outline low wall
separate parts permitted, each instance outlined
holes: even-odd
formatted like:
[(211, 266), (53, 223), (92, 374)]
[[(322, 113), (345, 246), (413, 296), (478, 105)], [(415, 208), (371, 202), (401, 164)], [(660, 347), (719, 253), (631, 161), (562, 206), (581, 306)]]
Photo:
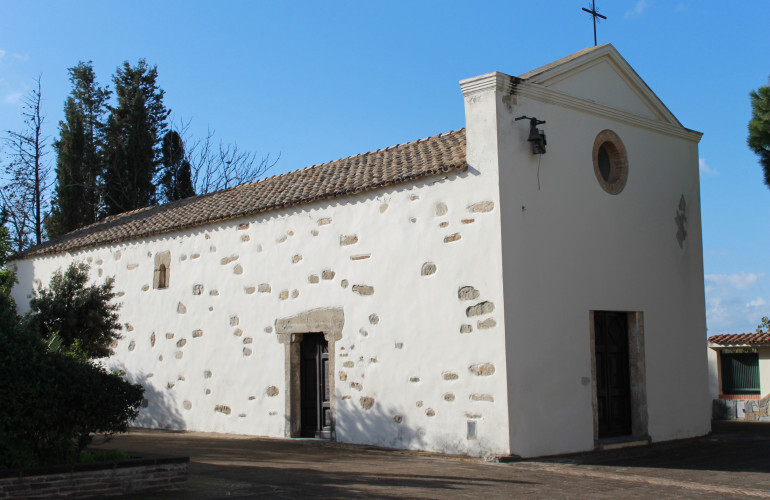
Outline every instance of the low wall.
[(8, 470), (0, 470), (0, 498), (48, 498), (56, 496), (63, 496), (83, 498), (183, 488), (187, 481), (189, 457), (158, 457), (133, 459), (96, 463)]
[(745, 420), (770, 422), (770, 394), (762, 399), (714, 399), (712, 406), (712, 418), (715, 420)]

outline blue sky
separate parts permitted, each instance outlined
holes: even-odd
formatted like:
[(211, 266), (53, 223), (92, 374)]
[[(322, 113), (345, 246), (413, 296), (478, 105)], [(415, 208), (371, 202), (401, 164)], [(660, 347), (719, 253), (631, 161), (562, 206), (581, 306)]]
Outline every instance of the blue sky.
[[(464, 111), (458, 80), (492, 71), (519, 74), (594, 44), (590, 17), (581, 11), (589, 0), (507, 1), (255, 1), (201, 2), (97, 1), (59, 2), (0, 0), (0, 130), (20, 128), (20, 98), (32, 88), (34, 78), (41, 74), (48, 135), (55, 138), (64, 100), (70, 91), (66, 68), (91, 59), (101, 84), (108, 84), (118, 64), (143, 58), (159, 68), (159, 81), (175, 119), (192, 120), (191, 132), (202, 136), (209, 127), (222, 139), (261, 154), (281, 155), (275, 174), (464, 127)], [(611, 42), (685, 126), (704, 133), (700, 149), (705, 278), (709, 334), (753, 331), (761, 316), (770, 314), (770, 190), (763, 185), (760, 165), (746, 145), (750, 90), (767, 84), (770, 76), (770, 1), (760, 0), (729, 3), (711, 0), (597, 0), (597, 9), (609, 18), (598, 25), (598, 43)]]

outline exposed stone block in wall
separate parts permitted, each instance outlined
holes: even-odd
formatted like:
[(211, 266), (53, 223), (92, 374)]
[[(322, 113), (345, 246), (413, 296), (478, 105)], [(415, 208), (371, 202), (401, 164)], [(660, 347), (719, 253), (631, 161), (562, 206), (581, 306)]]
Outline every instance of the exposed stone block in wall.
[(487, 301), (485, 301), (472, 306), (469, 306), (466, 310), (466, 316), (470, 317), (488, 314), (494, 311), (494, 303)]
[(417, 221), (418, 220), (414, 217), (412, 217), (409, 219), (411, 223), (416, 223)]
[(236, 328), (233, 333), (234, 335), (239, 337), (242, 336), (243, 332), (243, 330), (239, 328)]
[(410, 200), (413, 201), (419, 200), (421, 198), (417, 195), (413, 194), (411, 195), (410, 196)]
[(184, 355), (182, 351), (177, 351), (175, 355), (176, 360), (177, 359), (181, 359), (183, 356)]
[(357, 284), (359, 285), (353, 285), (352, 290), (353, 292), (363, 296), (367, 296), (375, 294), (374, 293), (374, 288), (371, 286)]
[(486, 320), (476, 322), (479, 329), (488, 329), (492, 328), (496, 326), (496, 322), (494, 318), (487, 318)]
[(279, 243), (279, 244), (284, 242), (287, 241), (288, 236), (286, 235), (284, 235), (277, 239), (277, 243)]
[(449, 381), (453, 380), (457, 380), (459, 378), (458, 374), (450, 371), (446, 372), (443, 372), (442, 375), (443, 379)]
[(477, 203), (468, 206), (468, 210), (473, 213), (483, 213), (492, 211), (494, 208), (494, 202), (490, 201), (485, 201)]
[(495, 366), (491, 363), (483, 363), (481, 364), (476, 364), (469, 366), (469, 371), (471, 371), (474, 375), (479, 376), (489, 376), (495, 373)]
[(246, 242), (250, 241), (250, 236), (248, 235), (242, 235), (241, 237), (241, 241), (245, 243)]
[(186, 307), (183, 303), (179, 302), (178, 304), (177, 311), (180, 314), (184, 314), (187, 312)]
[(178, 377), (179, 382), (180, 381), (184, 381), (186, 380), (184, 376), (180, 375)]
[(458, 289), (458, 298), (461, 300), (473, 300), (481, 296), (478, 290), (471, 286), (463, 286)]
[(103, 264), (103, 260), (102, 259), (98, 259), (97, 261), (96, 259), (96, 264), (100, 266), (101, 265)]
[(243, 355), (246, 356), (250, 356), (252, 353), (252, 349), (244, 347), (243, 350)]
[(342, 288), (347, 288), (349, 284), (348, 280), (346, 279), (342, 279), (344, 280), (341, 280), (340, 284)]
[(335, 272), (331, 270), (323, 270), (322, 273), (322, 279), (325, 280), (332, 280), (335, 276)]
[(266, 388), (266, 393), (268, 397), (274, 397), (278, 395), (279, 393), (279, 389), (275, 386), (270, 386)]
[(428, 417), (432, 417), (435, 416), (435, 411), (431, 408), (427, 408), (425, 412)]
[(100, 268), (99, 268), (97, 273), (100, 278), (103, 274), (103, 270)]
[(214, 411), (228, 415), (231, 414), (231, 409), (229, 406), (223, 405), (216, 405)]
[(195, 284), (193, 287), (193, 292), (192, 290), (193, 295), (200, 295), (203, 293), (204, 289), (204, 285), (200, 284)]
[(154, 375), (155, 374), (151, 372), (147, 374), (146, 377), (147, 378), (152, 378)]
[(246, 294), (251, 294), (255, 293), (257, 287), (251, 286), (247, 287), (244, 288)]
[(259, 284), (257, 289), (259, 293), (270, 293), (271, 291), (271, 286), (267, 283), (261, 283), (263, 284)]
[(253, 341), (254, 340), (250, 337), (247, 337), (243, 339), (243, 344), (251, 344)]
[(464, 224), (470, 224), (475, 222), (475, 219), (471, 218), (469, 219), (461, 219), (461, 223)]
[(443, 395), (443, 399), (446, 401), (451, 402), (455, 400), (455, 395), (452, 393), (446, 393)]
[(239, 318), (236, 314), (236, 316), (231, 316), (229, 322), (230, 326), (235, 326), (239, 325)]
[(442, 222), (439, 225), (440, 228), (444, 228), (448, 227), (449, 223), (446, 221)]
[(272, 326), (268, 326), (263, 330), (267, 333), (272, 333), (273, 331), (273, 330)]
[(303, 259), (302, 255), (298, 254), (297, 254), (292, 257), (292, 263), (295, 264), (299, 262)]
[(389, 205), (386, 203), (384, 203), (380, 205), (379, 210), (380, 213), (384, 213), (388, 208)]
[(174, 337), (174, 333), (166, 333), (166, 335), (165, 335), (167, 339), (173, 339)]
[(445, 215), (448, 211), (448, 209), (445, 203), (441, 202), (440, 202), (436, 204), (435, 208), (435, 212), (437, 216), (441, 216)]
[(364, 410), (368, 410), (371, 409), (375, 401), (376, 400), (372, 397), (362, 396), (359, 401), (361, 406)]
[(332, 221), (332, 219), (330, 218), (322, 218), (317, 221), (318, 226), (322, 226), (330, 224)]
[(423, 276), (434, 275), (437, 269), (436, 264), (432, 262), (425, 262), (422, 267), (421, 270), (421, 275)]
[(126, 294), (125, 293), (124, 291), (120, 291), (118, 292), (117, 293), (117, 297), (122, 297)]
[(371, 254), (357, 254), (359, 255), (354, 255), (350, 257), (350, 260), (354, 261), (363, 260), (369, 259), (371, 256)]
[(240, 264), (236, 264), (234, 268), (233, 269), (234, 274), (239, 275), (243, 273), (243, 268)]
[(160, 355), (159, 355), (158, 359), (161, 363), (164, 359), (164, 358), (162, 354)]
[(422, 400), (420, 400), (416, 402), (416, 407), (418, 407), (418, 408), (423, 406), (424, 404)]
[(232, 255), (221, 259), (220, 262), (221, 265), (226, 265), (230, 263), (239, 259), (239, 255)]
[(343, 367), (347, 368), (351, 368), (354, 367), (354, 362), (352, 361), (346, 361), (343, 363)]
[(144, 291), (148, 291), (149, 289), (149, 285), (146, 284), (142, 286), (141, 290)]
[(363, 328), (360, 328), (359, 331), (360, 334), (365, 337), (368, 336), (368, 331)]
[(211, 394), (211, 390), (210, 388), (206, 388), (205, 391), (205, 395), (209, 395)]
[(289, 295), (289, 291), (287, 290), (282, 290), (279, 295), (279, 299), (281, 300), (285, 300), (288, 299)]
[(377, 357), (375, 356), (376, 357), (371, 357), (369, 360), (370, 365), (372, 363), (377, 363), (378, 361)]
[(211, 238), (210, 234), (206, 233), (205, 234), (204, 236), (206, 240), (207, 240)]
[(168, 382), (167, 385), (168, 388), (171, 389), (175, 387), (175, 382)]
[(136, 269), (139, 265), (135, 263), (130, 263), (132, 264), (128, 264), (127, 267), (128, 270), (132, 270)]
[(486, 394), (471, 394), (470, 399), (473, 401), (475, 401), (494, 402), (494, 399), (492, 395)]
[(250, 401), (252, 401), (256, 399), (256, 396), (252, 395), (253, 396), (249, 396), (248, 399)]
[(215, 253), (217, 251), (217, 247), (215, 245), (211, 245), (209, 250), (210, 250), (211, 253)]
[(412, 383), (416, 383), (420, 382), (420, 378), (418, 377), (410, 377), (409, 381)]
[(472, 325), (467, 324), (463, 324), (460, 328), (460, 333), (463, 334), (471, 333), (473, 330), (473, 329)]
[(151, 345), (151, 347), (154, 347), (156, 342), (156, 334), (153, 332), (150, 337)]
[(403, 344), (402, 342), (398, 342), (394, 344), (394, 347), (397, 349), (401, 349), (403, 348)]
[(347, 381), (347, 376), (348, 378), (347, 372), (343, 371), (339, 371), (339, 380), (343, 382)]
[(212, 376), (212, 372), (209, 370), (205, 370), (204, 373), (204, 378), (206, 379), (210, 379)]
[(457, 241), (461, 239), (461, 235), (459, 233), (455, 233), (450, 235), (449, 235), (444, 238), (444, 242), (447, 243)]
[(357, 243), (358, 241), (358, 236), (356, 235), (341, 235), (340, 238), (340, 245), (343, 246), (352, 245)]
[(125, 327), (128, 332), (132, 332), (134, 329), (134, 327), (130, 324), (126, 323), (125, 326)]
[(295, 233), (291, 230), (289, 230), (287, 234), (289, 235), (287, 236), (293, 236), (294, 234)]
[(192, 408), (192, 404), (189, 400), (185, 400), (183, 403), (183, 407), (185, 410), (189, 410)]
[(478, 419), (482, 418), (482, 414), (480, 413), (476, 413), (466, 412), (465, 415), (467, 418), (474, 419)]
[(186, 345), (187, 341), (187, 340), (183, 338), (178, 341), (177, 342), (177, 347), (180, 348), (184, 347)]
[(192, 332), (192, 337), (195, 338), (201, 337), (203, 335), (203, 331), (201, 329), (197, 329)]
[(375, 313), (374, 313), (369, 316), (369, 322), (373, 325), (377, 325), (379, 322), (379, 316)]
[(313, 274), (308, 277), (308, 282), (312, 284), (316, 284), (319, 283), (319, 279), (318, 275)]
[(114, 253), (114, 259), (117, 261), (121, 259), (122, 255), (122, 251), (119, 250)]
[(214, 289), (209, 292), (210, 296), (219, 296), (219, 294), (218, 290)]
[(245, 230), (249, 228), (249, 223), (242, 223), (237, 226), (237, 230)]
[(200, 256), (200, 254), (198, 253), (194, 253), (192, 254), (191, 254), (190, 258), (194, 260), (194, 259), (198, 259)]
[(351, 382), (350, 385), (350, 387), (359, 391), (362, 391), (363, 387), (362, 386), (359, 382)]
[(401, 415), (395, 415), (393, 418), (394, 422), (401, 424), (403, 420), (403, 416)]
[(292, 298), (297, 298), (299, 295), (299, 291), (296, 289), (294, 289), (291, 294)]
[(351, 398), (351, 396), (349, 395), (345, 395), (340, 399), (345, 400), (350, 400)]
[(128, 349), (129, 351), (133, 351), (134, 350), (136, 345), (135, 341), (132, 340), (129, 344)]
[(314, 237), (319, 235), (319, 231), (314, 229), (312, 230), (311, 231), (311, 235), (314, 236)]

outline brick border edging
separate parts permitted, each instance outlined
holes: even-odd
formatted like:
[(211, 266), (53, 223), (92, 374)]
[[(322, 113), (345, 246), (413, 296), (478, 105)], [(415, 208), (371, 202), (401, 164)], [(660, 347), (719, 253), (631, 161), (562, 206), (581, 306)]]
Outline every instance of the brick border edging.
[(44, 497), (60, 495), (77, 496), (99, 496), (182, 488), (187, 481), (188, 473), (189, 457), (180, 457), (145, 455), (138, 458), (95, 463), (64, 465), (18, 469), (0, 470), (0, 498), (18, 497)]

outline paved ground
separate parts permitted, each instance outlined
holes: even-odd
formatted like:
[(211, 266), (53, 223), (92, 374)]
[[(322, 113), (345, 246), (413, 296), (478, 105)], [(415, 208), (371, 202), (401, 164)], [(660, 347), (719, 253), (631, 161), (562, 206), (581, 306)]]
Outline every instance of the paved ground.
[(155, 431), (133, 431), (102, 446), (133, 452), (190, 456), (190, 474), (187, 488), (182, 491), (134, 497), (143, 500), (155, 498), (418, 498), (700, 498), (770, 497), (770, 425), (758, 423), (716, 422), (711, 436), (638, 448), (546, 458), (509, 463), (486, 463), (480, 460), (388, 450), (308, 440), (281, 440), (217, 434)]

